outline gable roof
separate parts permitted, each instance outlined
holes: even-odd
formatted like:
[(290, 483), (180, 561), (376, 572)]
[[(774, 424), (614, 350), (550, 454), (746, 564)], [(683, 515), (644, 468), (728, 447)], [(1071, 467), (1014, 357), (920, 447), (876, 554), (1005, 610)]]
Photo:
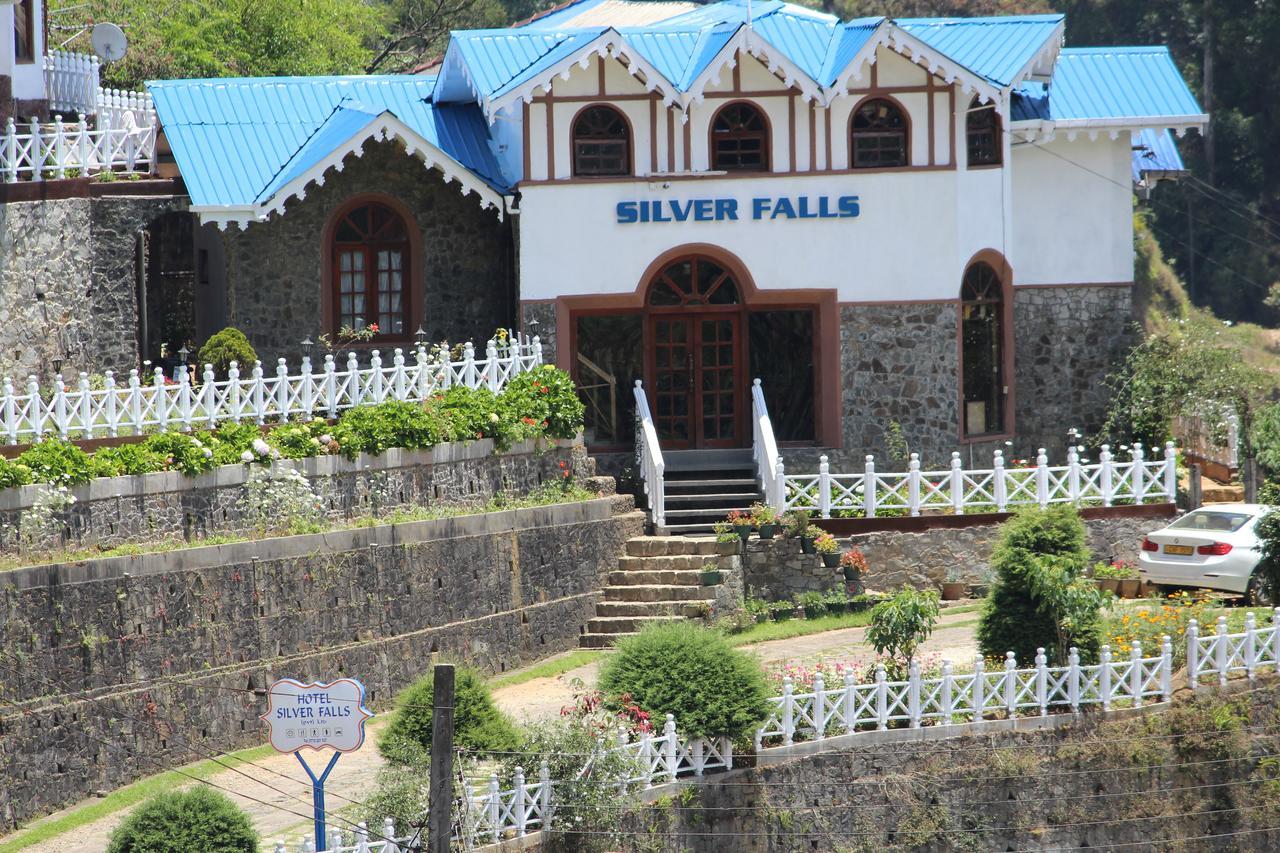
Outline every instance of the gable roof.
[(1165, 129), (1146, 128), (1134, 134), (1132, 144), (1132, 174), (1134, 183), (1140, 185), (1147, 184), (1152, 177), (1164, 177), (1184, 174), (1186, 170), (1172, 133)]
[(998, 87), (1008, 87), (1020, 81), (1041, 57), (1054, 52), (1060, 46), (1065, 17), (1059, 14), (974, 18), (933, 18), (897, 19), (893, 22), (902, 30), (918, 38), (955, 62), (983, 77)]
[(481, 196), (483, 205), (501, 208), (501, 195), (510, 190), (511, 180), (504, 175), (493, 152), (486, 123), (475, 105), (433, 105), (430, 101), (436, 78), (418, 75), (358, 77), (250, 78), (148, 82), (161, 124), (190, 195), (193, 210), (223, 222), (245, 222), (265, 218), (271, 210), (280, 210), (287, 198), (302, 195), (311, 181), (323, 181), (324, 170), (336, 164), (334, 154), (359, 154), (364, 142), (372, 138), (400, 137), (425, 162)]

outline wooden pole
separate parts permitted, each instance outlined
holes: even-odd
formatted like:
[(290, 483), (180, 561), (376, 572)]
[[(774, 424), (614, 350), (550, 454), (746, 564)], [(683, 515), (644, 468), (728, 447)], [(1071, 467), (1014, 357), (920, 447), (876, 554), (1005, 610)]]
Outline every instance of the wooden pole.
[(1197, 463), (1193, 463), (1189, 466), (1188, 489), (1188, 510), (1194, 510), (1200, 508), (1203, 494), (1202, 489), (1202, 471), (1201, 466)]
[(1245, 459), (1243, 480), (1245, 497), (1245, 503), (1256, 503), (1259, 484), (1259, 474), (1256, 460), (1253, 456)]
[(452, 664), (438, 664), (433, 669), (433, 706), (431, 755), (429, 785), (428, 853), (450, 853), (452, 797), (453, 718), (455, 687), (455, 670)]

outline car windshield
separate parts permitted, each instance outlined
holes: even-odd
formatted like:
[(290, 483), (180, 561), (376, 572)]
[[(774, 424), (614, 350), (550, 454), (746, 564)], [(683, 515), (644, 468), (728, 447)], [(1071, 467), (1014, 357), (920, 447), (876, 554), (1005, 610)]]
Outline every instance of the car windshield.
[(1237, 511), (1233, 512), (1197, 510), (1187, 514), (1170, 525), (1168, 529), (1203, 531), (1233, 532), (1238, 530), (1253, 518), (1253, 514)]

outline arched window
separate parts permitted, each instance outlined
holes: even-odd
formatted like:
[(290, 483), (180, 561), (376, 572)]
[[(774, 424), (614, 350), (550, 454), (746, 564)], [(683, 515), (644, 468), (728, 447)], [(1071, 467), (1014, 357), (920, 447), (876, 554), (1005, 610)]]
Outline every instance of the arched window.
[(963, 278), (961, 300), (962, 389), (964, 434), (969, 437), (1004, 432), (1007, 388), (1004, 359), (1004, 293), (999, 275), (988, 263), (978, 262), (969, 267)]
[(694, 256), (674, 262), (660, 273), (652, 283), (648, 295), (648, 304), (657, 307), (712, 305), (736, 305), (741, 301), (738, 288), (731, 273), (712, 259), (700, 256)]
[(993, 102), (981, 105), (975, 95), (969, 106), (966, 118), (966, 130), (968, 161), (969, 166), (997, 165), (1001, 163), (1002, 155), (1002, 144), (999, 119)]
[(886, 99), (873, 99), (865, 102), (853, 113), (851, 121), (852, 168), (881, 168), (906, 166), (908, 162), (908, 131), (906, 119), (900, 107)]
[(405, 223), (399, 214), (385, 204), (370, 202), (350, 209), (340, 218), (333, 230), (331, 255), (333, 267), (333, 333), (343, 329), (358, 331), (377, 325), (376, 336), (404, 336), (410, 328), (410, 241)]
[(711, 133), (711, 169), (719, 171), (769, 171), (769, 127), (761, 111), (750, 104), (739, 102), (726, 105), (713, 118)]
[(631, 174), (631, 148), (629, 127), (623, 115), (616, 109), (606, 106), (592, 106), (581, 111), (575, 120), (572, 129), (573, 151), (573, 175), (578, 176), (621, 176)]

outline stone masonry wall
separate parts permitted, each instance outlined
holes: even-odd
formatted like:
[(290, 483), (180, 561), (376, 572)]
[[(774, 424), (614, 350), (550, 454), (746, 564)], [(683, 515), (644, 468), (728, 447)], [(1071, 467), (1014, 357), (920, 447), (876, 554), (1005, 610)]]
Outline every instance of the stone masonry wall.
[(137, 335), (136, 234), (164, 212), (185, 206), (185, 199), (172, 196), (114, 196), (98, 198), (85, 197), (0, 204), (0, 376), (13, 378), (16, 391), (23, 392), (28, 374), (35, 374), (44, 381), (52, 378), (54, 360), (63, 360), (63, 374), (71, 376), (82, 370), (97, 374), (107, 369), (126, 371), (137, 366)]
[[(990, 582), (989, 560), (1001, 525), (984, 524), (960, 528), (937, 528), (918, 533), (887, 531), (839, 537), (842, 548), (861, 548), (870, 566), (864, 581), (867, 588), (886, 592), (907, 584), (920, 588), (939, 587), (946, 580), (985, 584)], [(819, 556), (802, 554), (797, 539), (764, 540), (752, 539), (747, 546), (745, 584), (759, 596), (775, 600), (788, 599), (803, 591), (830, 589), (836, 582), (838, 570), (825, 569)], [(1135, 560), (1143, 535), (1165, 524), (1168, 519), (1116, 517), (1084, 520), (1093, 560)]]
[[(467, 443), (448, 444), (421, 451), (392, 449), (379, 456), (361, 455), (353, 461), (334, 455), (276, 463), (279, 468), (293, 467), (308, 477), (326, 516), (337, 519), (365, 515), (382, 515), (400, 508), (485, 503), (499, 493), (521, 495), (562, 476), (561, 462), (579, 479), (595, 473), (582, 446), (571, 441), (523, 442), (506, 452), (495, 453), (491, 439)], [(186, 539), (251, 530), (254, 520), (245, 518), (241, 503), (252, 467), (225, 466), (193, 478), (176, 471), (98, 479), (71, 489), (77, 500), (65, 514), (65, 527), (26, 547), (102, 547), (181, 536)], [(13, 548), (20, 518), (46, 486), (28, 486), (0, 491), (0, 551)]]
[(0, 607), (0, 815), (9, 826), (145, 774), (263, 741), (264, 688), (277, 678), (324, 679), (346, 676), (362, 680), (373, 705), (385, 708), (394, 693), (424, 672), (433, 652), (496, 673), (574, 647), (628, 538), (640, 534), (640, 513), (613, 514), (609, 498), (589, 502), (194, 549), (188, 551), (21, 570), (5, 575)]
[(497, 326), (509, 326), (515, 321), (511, 277), (509, 228), (492, 209), (482, 210), (478, 201), (392, 142), (367, 143), (363, 157), (348, 158), (342, 171), (329, 174), (322, 186), (309, 187), (305, 199), (289, 201), (282, 216), (238, 230), (224, 231), (228, 322), (246, 333), (265, 365), (282, 356), (294, 360), (301, 354), (298, 344), (305, 337), (317, 341), (322, 329), (321, 266), (330, 262), (321, 240), (325, 223), (336, 208), (356, 193), (379, 192), (396, 198), (409, 208), (421, 234), (425, 296), (423, 326), (430, 341), (484, 341)]

